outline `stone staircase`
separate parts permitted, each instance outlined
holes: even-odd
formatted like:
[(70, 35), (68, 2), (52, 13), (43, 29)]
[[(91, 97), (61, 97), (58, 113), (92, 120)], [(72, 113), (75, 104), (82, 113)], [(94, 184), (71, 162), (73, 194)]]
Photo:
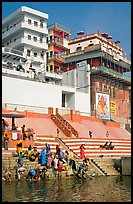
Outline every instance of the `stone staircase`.
[(92, 161), (103, 173), (107, 176), (113, 176), (120, 175), (120, 172), (117, 171), (114, 166), (114, 162), (113, 159), (109, 158), (94, 158), (96, 159), (92, 159)]
[(131, 140), (125, 139), (112, 139), (112, 145), (114, 145), (114, 149), (111, 150), (101, 149), (100, 146), (101, 145), (105, 144), (106, 141), (109, 141), (109, 139), (105, 138), (60, 138), (65, 145), (69, 147), (69, 149), (75, 153), (79, 158), (80, 156), (80, 145), (83, 144), (84, 144), (85, 148), (85, 156), (89, 158), (97, 158), (101, 155), (103, 155), (105, 157), (111, 158), (130, 157), (131, 155)]

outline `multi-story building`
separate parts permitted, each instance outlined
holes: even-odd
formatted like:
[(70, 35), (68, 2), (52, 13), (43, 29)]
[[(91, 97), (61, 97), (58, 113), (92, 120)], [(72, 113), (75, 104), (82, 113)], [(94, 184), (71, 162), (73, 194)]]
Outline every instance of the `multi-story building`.
[[(70, 39), (70, 29), (67, 28), (57, 23), (55, 23), (53, 24), (48, 26), (48, 34), (47, 41), (48, 45), (47, 58), (47, 71), (55, 74), (60, 74), (63, 66), (64, 60), (64, 53), (67, 49), (68, 51), (68, 43)], [(60, 80), (63, 79), (59, 77), (58, 79)]]
[[(111, 41), (112, 37), (107, 34), (101, 34), (98, 32), (91, 34), (82, 36), (77, 38), (71, 39), (69, 43), (68, 42), (69, 47), (69, 51), (65, 55), (65, 60), (63, 70), (61, 71), (68, 72), (77, 68), (77, 63), (81, 62), (86, 60), (90, 67), (90, 83), (91, 95), (90, 99), (91, 107), (91, 114), (94, 115), (95, 113), (96, 93), (98, 92), (105, 93), (110, 95), (110, 100), (111, 108), (110, 110), (111, 114), (111, 118), (116, 117), (130, 118), (130, 106), (131, 106), (129, 98), (129, 91), (131, 83), (131, 78), (126, 76), (124, 73), (126, 72), (130, 72), (131, 68), (131, 61), (123, 56), (122, 48), (118, 45), (119, 41), (114, 41), (116, 42)], [(88, 73), (86, 71), (86, 76)]]
[[(2, 46), (14, 49), (20, 51), (21, 56), (23, 52), (24, 62), (27, 61), (27, 63), (31, 68), (36, 70), (38, 73), (41, 64), (42, 69), (46, 70), (46, 53), (48, 49), (48, 45), (46, 41), (48, 34), (47, 22), (48, 18), (48, 14), (23, 6), (17, 10), (2, 21)], [(10, 55), (7, 55), (7, 61), (14, 64), (15, 57), (14, 55), (14, 59), (10, 58)], [(22, 57), (20, 62), (19, 57), (18, 59), (18, 63), (23, 63)], [(5, 53), (6, 55), (6, 50)]]
[[(48, 15), (46, 14), (24, 6), (22, 7), (3, 20), (2, 25), (2, 71), (2, 105), (9, 108), (13, 107), (17, 107), (18, 110), (34, 110), (36, 109), (44, 111), (48, 107), (58, 108), (71, 109), (83, 112), (90, 113), (90, 103), (88, 99), (90, 95), (90, 92), (82, 93), (77, 90), (75, 86), (63, 83), (63, 79), (67, 73), (61, 74), (56, 72), (61, 69), (63, 61), (60, 57), (67, 49), (68, 43), (70, 39), (70, 30), (56, 23), (52, 26), (49, 27), (49, 33), (48, 42), (50, 39), (49, 46), (47, 43), (47, 38), (48, 32), (47, 23)], [(48, 65), (46, 68), (46, 52), (49, 51), (47, 56), (53, 58), (48, 60)], [(41, 72), (41, 74), (38, 74), (39, 78), (35, 76), (34, 72)], [(82, 105), (82, 100), (84, 100), (84, 105)], [(71, 79), (75, 81), (75, 74), (73, 79)], [(44, 66), (40, 67), (42, 63)], [(41, 68), (42, 70), (38, 70)]]

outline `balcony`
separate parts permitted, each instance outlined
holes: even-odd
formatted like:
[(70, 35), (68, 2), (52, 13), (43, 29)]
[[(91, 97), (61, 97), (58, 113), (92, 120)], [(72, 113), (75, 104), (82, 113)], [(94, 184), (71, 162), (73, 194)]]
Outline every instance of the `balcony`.
[[(8, 30), (2, 32), (2, 39), (6, 38), (10, 35), (11, 37), (11, 35), (15, 35), (15, 33), (17, 33), (23, 30), (24, 29), (28, 29), (33, 31), (34, 32), (40, 32), (41, 34), (48, 35), (48, 31), (47, 27), (40, 28), (39, 26), (37, 27), (36, 27), (33, 25), (29, 25), (28, 22), (24, 21), (22, 21), (18, 22), (19, 23), (13, 25), (12, 27), (8, 28)], [(37, 31), (35, 30), (36, 28), (37, 30)]]
[(56, 55), (51, 56), (48, 58), (48, 62), (52, 60), (54, 61), (58, 61), (59, 63), (63, 63), (64, 61), (64, 55), (58, 54), (54, 54)]
[(113, 78), (115, 78), (119, 79), (123, 81), (128, 81), (126, 82), (131, 83), (131, 78), (127, 76), (123, 75), (123, 74), (111, 69), (107, 69), (109, 68), (102, 66), (98, 66), (100, 67), (92, 67), (91, 69), (91, 73), (97, 73), (102, 72), (109, 75)]
[(57, 23), (56, 23), (54, 24), (53, 24), (49, 26), (48, 25), (48, 29), (55, 29), (63, 31), (67, 33), (71, 32), (69, 31), (71, 30)]
[(48, 50), (48, 44), (44, 42), (44, 43), (37, 42), (30, 40), (28, 40), (28, 38), (23, 36), (21, 37), (16, 39), (12, 42), (9, 44), (13, 47), (18, 47), (23, 44), (29, 45), (31, 47), (32, 46), (38, 49), (40, 48), (41, 50), (43, 47), (43, 50)]
[(52, 73), (54, 72), (49, 72), (45, 71), (44, 73), (44, 77), (51, 78), (53, 78), (55, 80), (62, 80), (62, 74)]

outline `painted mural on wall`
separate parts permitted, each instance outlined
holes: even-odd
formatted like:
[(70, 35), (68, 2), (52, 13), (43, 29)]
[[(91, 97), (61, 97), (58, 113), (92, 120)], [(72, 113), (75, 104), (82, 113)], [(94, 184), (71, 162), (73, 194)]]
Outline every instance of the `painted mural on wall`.
[(107, 94), (100, 93), (96, 93), (96, 116), (99, 118), (110, 120), (110, 96)]

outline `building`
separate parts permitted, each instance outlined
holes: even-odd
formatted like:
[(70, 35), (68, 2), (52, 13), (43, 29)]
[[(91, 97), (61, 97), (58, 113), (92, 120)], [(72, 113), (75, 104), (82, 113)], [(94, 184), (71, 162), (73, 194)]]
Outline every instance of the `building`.
[[(48, 14), (43, 13), (39, 11), (23, 6), (17, 10), (2, 21), (2, 46), (14, 49), (20, 51), (19, 53), (21, 56), (23, 52), (24, 62), (27, 61), (27, 71), (29, 67), (30, 68), (38, 72), (40, 71), (40, 64), (42, 68), (42, 69), (46, 71), (46, 53), (48, 49), (48, 45), (46, 41), (48, 34), (47, 22), (48, 18)], [(22, 65), (23, 61), (21, 57), (21, 60), (17, 57), (18, 62), (17, 65), (21, 63)], [(15, 56), (14, 58), (12, 58), (10, 62), (14, 64), (14, 60), (16, 60)], [(10, 55), (7, 56), (8, 61), (9, 63)]]
[(48, 34), (47, 41), (48, 45), (47, 58), (47, 71), (51, 73), (51, 79), (50, 76), (48, 80), (53, 80), (52, 76), (56, 74), (56, 78), (53, 79), (56, 80), (56, 83), (60, 83), (60, 82), (62, 78), (61, 73), (62, 73), (61, 70), (63, 66), (64, 60), (64, 53), (67, 49), (68, 51), (68, 43), (70, 39), (70, 29), (67, 28), (57, 23), (55, 23), (53, 24), (48, 26)]
[[(123, 73), (131, 71), (131, 61), (123, 56), (123, 52), (122, 48), (118, 44), (121, 42), (117, 41), (111, 41), (112, 37), (107, 34), (101, 34), (98, 32), (91, 34), (82, 36), (77, 38), (71, 39), (69, 43), (68, 42), (69, 47), (69, 51), (65, 55), (65, 59), (64, 66), (62, 71), (67, 72), (71, 70), (77, 69), (77, 64), (85, 60), (90, 66), (90, 83), (91, 95), (90, 99), (91, 107), (91, 115), (95, 115), (96, 107), (95, 108), (96, 98), (96, 93), (100, 92), (101, 93), (110, 95), (110, 105), (111, 118), (124, 118), (126, 119), (130, 117), (130, 105), (131, 107), (129, 96), (130, 89), (131, 83), (131, 78)], [(85, 73), (88, 75), (88, 72)]]
[[(2, 25), (2, 94), (2, 101), (3, 107), (14, 109), (16, 106), (18, 110), (36, 110), (40, 111), (45, 112), (45, 108), (53, 107), (55, 111), (56, 108), (72, 109), (78, 111), (85, 112), (90, 114), (90, 104), (88, 100), (91, 92), (82, 93), (77, 90), (75, 84), (74, 86), (64, 83), (66, 73), (64, 73), (64, 76), (59, 73), (57, 73), (61, 68), (63, 62), (60, 58), (56, 57), (58, 54), (61, 55), (67, 50), (68, 42), (70, 39), (70, 30), (56, 23), (52, 26), (49, 27), (49, 37), (47, 38), (48, 34), (48, 30), (47, 25), (48, 15), (30, 8), (23, 6), (22, 7), (3, 20)], [(46, 51), (48, 58), (52, 55), (52, 60), (48, 59), (48, 64), (46, 69)], [(48, 44), (46, 39), (51, 40)], [(84, 105), (82, 105), (82, 100), (84, 101)]]

